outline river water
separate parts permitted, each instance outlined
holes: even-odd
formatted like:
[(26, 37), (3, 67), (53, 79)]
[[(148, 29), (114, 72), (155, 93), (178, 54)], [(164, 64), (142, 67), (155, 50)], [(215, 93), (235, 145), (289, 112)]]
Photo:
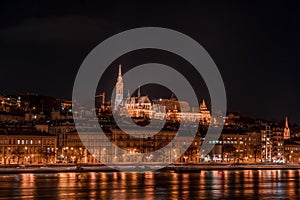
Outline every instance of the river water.
[(242, 200), (249, 199), (300, 199), (300, 170), (250, 170), (232, 171), (221, 170), (219, 171), (201, 171), (201, 173), (179, 173), (165, 172), (133, 173), (116, 172), (108, 173), (94, 172), (78, 173), (18, 174), (0, 174), (0, 199), (100, 199), (145, 199), (149, 200), (154, 199), (238, 199)]

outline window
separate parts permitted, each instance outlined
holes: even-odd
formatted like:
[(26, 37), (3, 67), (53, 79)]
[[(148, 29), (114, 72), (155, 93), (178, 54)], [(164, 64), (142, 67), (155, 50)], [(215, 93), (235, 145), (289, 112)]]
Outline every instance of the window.
[(18, 138), (17, 143), (18, 144), (20, 144), (20, 140)]

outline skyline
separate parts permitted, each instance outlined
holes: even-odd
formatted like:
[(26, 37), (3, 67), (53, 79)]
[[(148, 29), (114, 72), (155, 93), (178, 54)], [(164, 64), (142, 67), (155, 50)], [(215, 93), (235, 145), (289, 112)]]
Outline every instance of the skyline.
[(0, 199), (149, 199), (300, 199), (300, 95), (299, 91), (300, 60), (300, 15), (298, 2), (277, 0), (267, 1), (103, 1), (87, 0), (57, 1), (49, 0), (37, 1), (0, 1), (0, 183)]
[[(112, 35), (131, 28), (146, 26), (158, 26), (174, 29), (189, 35), (200, 43), (208, 52), (214, 60), (220, 71), (224, 81), (228, 100), (228, 111), (236, 111), (246, 116), (282, 120), (287, 116), (293, 122), (300, 123), (300, 117), (297, 111), (299, 106), (298, 99), (300, 95), (297, 91), (299, 83), (297, 66), (300, 62), (296, 59), (299, 54), (298, 43), (299, 29), (296, 22), (299, 18), (295, 5), (279, 2), (252, 4), (243, 3), (235, 4), (200, 4), (191, 3), (183, 6), (179, 3), (148, 4), (144, 6), (136, 4), (126, 5), (121, 3), (108, 5), (80, 1), (70, 5), (62, 2), (59, 6), (52, 4), (26, 3), (16, 6), (12, 4), (1, 3), (0, 37), (1, 65), (2, 73), (6, 75), (0, 79), (0, 91), (5, 93), (34, 92), (45, 95), (71, 99), (72, 88), (77, 71), (86, 55), (98, 44)], [(183, 70), (186, 74), (190, 74), (190, 70), (185, 71), (187, 64), (181, 60), (165, 52), (138, 52), (120, 58), (113, 62), (107, 72), (110, 76), (103, 81), (112, 79), (106, 88), (111, 88), (115, 83), (118, 63), (122, 63), (125, 72), (137, 65), (153, 60)], [(189, 77), (193, 83), (197, 85), (199, 77)], [(205, 87), (200, 86), (199, 93), (206, 95)]]

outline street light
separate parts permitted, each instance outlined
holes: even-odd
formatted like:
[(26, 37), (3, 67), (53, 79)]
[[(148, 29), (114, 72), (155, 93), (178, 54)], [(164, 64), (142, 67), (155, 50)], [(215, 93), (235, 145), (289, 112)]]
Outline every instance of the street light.
[(293, 163), (293, 153), (295, 152), (291, 151), (290, 152), (290, 156), (289, 156), (290, 158), (290, 162)]
[(67, 150), (70, 148), (66, 147), (63, 147), (64, 158), (64, 162), (66, 162), (67, 156)]
[(28, 156), (27, 158), (28, 150), (27, 146), (24, 147), (25, 151), (25, 158), (24, 156), (25, 160), (25, 163), (28, 162)]

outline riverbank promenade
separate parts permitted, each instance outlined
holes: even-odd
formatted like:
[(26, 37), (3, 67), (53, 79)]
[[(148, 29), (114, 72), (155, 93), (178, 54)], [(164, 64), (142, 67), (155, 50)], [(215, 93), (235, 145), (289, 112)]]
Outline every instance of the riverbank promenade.
[(134, 172), (138, 172), (138, 169), (147, 169), (145, 171), (170, 171), (168, 172), (176, 171), (176, 169), (187, 169), (192, 171), (190, 172), (205, 170), (277, 170), (300, 169), (300, 164), (174, 164), (163, 167), (163, 165), (155, 164), (144, 164), (141, 163), (137, 164), (125, 164), (115, 165), (111, 167), (107, 166), (103, 164), (60, 164), (38, 165), (8, 165), (0, 167), (0, 174), (13, 173), (46, 173), (69, 172), (115, 172), (119, 171)]

